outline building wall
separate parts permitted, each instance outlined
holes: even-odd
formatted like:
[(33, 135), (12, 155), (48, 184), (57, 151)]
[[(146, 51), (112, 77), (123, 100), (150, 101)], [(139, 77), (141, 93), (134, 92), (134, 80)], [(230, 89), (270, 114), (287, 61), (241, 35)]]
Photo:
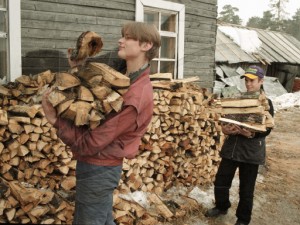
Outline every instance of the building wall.
[[(105, 58), (109, 60), (109, 63), (115, 63), (117, 57), (114, 51), (117, 47), (117, 42), (121, 35), (120, 33), (122, 25), (126, 22), (135, 20), (135, 0), (112, 0), (108, 1), (90, 0), (21, 0), (21, 24), (22, 28), (21, 32), (22, 44), (22, 69), (23, 74), (35, 74), (50, 69), (54, 72), (66, 70), (68, 68), (66, 56), (67, 48), (75, 46), (77, 38), (82, 32), (89, 30), (95, 31), (103, 38), (104, 46), (100, 58)], [(184, 77), (199, 76), (201, 86), (206, 87), (213, 87), (215, 61), (214, 57), (215, 51), (217, 5), (217, 0), (172, 0), (171, 2), (185, 4), (186, 9), (185, 22), (185, 42)]]

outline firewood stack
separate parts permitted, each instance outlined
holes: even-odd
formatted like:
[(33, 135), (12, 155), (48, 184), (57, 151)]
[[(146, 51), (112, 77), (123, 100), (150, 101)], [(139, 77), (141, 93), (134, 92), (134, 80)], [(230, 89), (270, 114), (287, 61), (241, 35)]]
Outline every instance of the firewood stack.
[[(153, 118), (147, 132), (143, 137), (140, 147), (140, 154), (134, 159), (125, 161), (123, 165), (123, 176), (119, 188), (120, 193), (128, 193), (136, 191), (140, 191), (157, 194), (158, 196), (168, 189), (181, 183), (187, 186), (193, 186), (211, 183), (214, 179), (220, 158), (218, 154), (222, 144), (224, 136), (217, 121), (218, 115), (213, 112), (211, 113), (207, 110), (213, 97), (207, 90), (202, 89), (188, 83), (197, 79), (192, 78), (181, 80), (167, 80), (167, 74), (150, 75), (154, 89), (154, 102), (155, 104)], [(132, 202), (127, 202), (122, 199), (115, 210), (117, 219), (122, 224), (127, 224), (126, 221), (132, 220), (132, 215), (137, 215), (156, 221), (148, 224), (158, 224), (158, 221), (139, 205)], [(158, 212), (159, 216), (167, 220), (186, 214), (187, 207), (184, 203), (175, 210), (163, 210), (166, 214)], [(149, 199), (148, 199), (151, 204), (158, 205)]]
[[(48, 71), (32, 76), (21, 76), (14, 82), (0, 87), (0, 168), (1, 172), (0, 187), (0, 222), (6, 223), (63, 224), (70, 224), (73, 218), (75, 181), (75, 169), (76, 161), (72, 159), (72, 155), (68, 148), (56, 135), (56, 130), (47, 121), (41, 106), (41, 97), (46, 87), (53, 87), (55, 95), (62, 96), (57, 98), (53, 96), (51, 100), (63, 116), (65, 111), (59, 106), (68, 101), (74, 103), (81, 101), (89, 103), (92, 109), (100, 111), (106, 96), (118, 95), (117, 100), (128, 89), (128, 80), (108, 72), (99, 72), (99, 67), (110, 70), (107, 66), (95, 63), (79, 70), (74, 79), (74, 73), (52, 73)], [(125, 160), (120, 185), (115, 194), (114, 213), (119, 224), (131, 224), (139, 220), (139, 224), (158, 224), (158, 221), (167, 220), (182, 216), (193, 207), (198, 207), (192, 200), (187, 198), (184, 202), (190, 205), (179, 203), (173, 208), (160, 198), (164, 191), (178, 184), (191, 187), (200, 184), (211, 183), (214, 178), (219, 160), (218, 153), (224, 138), (217, 120), (217, 113), (208, 110), (213, 99), (212, 95), (207, 91), (189, 83), (196, 80), (192, 78), (183, 80), (172, 80), (165, 74), (157, 74), (152, 76), (153, 81), (155, 106), (152, 121), (148, 128), (147, 133), (143, 136), (139, 154), (135, 159)], [(151, 205), (151, 210), (131, 201), (120, 198), (119, 194), (132, 193), (136, 191), (141, 191), (149, 193), (148, 199)], [(109, 104), (111, 108), (105, 107), (107, 113), (119, 109), (121, 100), (116, 106)], [(88, 121), (87, 125), (94, 127), (100, 123), (93, 120), (83, 120)], [(104, 91), (94, 92), (92, 88), (101, 87), (105, 84)], [(90, 90), (93, 94), (78, 94), (85, 93), (85, 87)], [(72, 112), (66, 115), (73, 114), (74, 123), (80, 124)], [(109, 93), (100, 101), (101, 93)], [(90, 114), (86, 116), (81, 114), (80, 118), (91, 118)], [(111, 92), (106, 92), (111, 86)], [(89, 82), (95, 85), (88, 86)], [(64, 102), (60, 99), (65, 97)], [(103, 116), (107, 115), (104, 110)], [(100, 107), (93, 108), (96, 105)]]
[(76, 161), (72, 159), (72, 154), (67, 149), (65, 145), (57, 138), (55, 129), (47, 122), (40, 104), (41, 95), (47, 86), (53, 82), (55, 78), (55, 74), (48, 71), (42, 73), (34, 76), (21, 76), (14, 83), (10, 83), (5, 86), (0, 86), (0, 169), (1, 176), (0, 181), (0, 223), (19, 223), (50, 224), (71, 223), (73, 218), (74, 204), (73, 194), (75, 185), (75, 171)]
[(227, 123), (236, 124), (245, 128), (252, 130), (256, 132), (264, 132), (268, 128), (274, 127), (274, 120), (268, 111), (270, 107), (268, 101), (264, 92), (258, 92), (250, 93), (244, 92), (246, 93), (240, 93), (239, 96), (228, 98), (222, 98), (216, 101), (216, 109), (222, 116), (218, 119), (223, 123)]

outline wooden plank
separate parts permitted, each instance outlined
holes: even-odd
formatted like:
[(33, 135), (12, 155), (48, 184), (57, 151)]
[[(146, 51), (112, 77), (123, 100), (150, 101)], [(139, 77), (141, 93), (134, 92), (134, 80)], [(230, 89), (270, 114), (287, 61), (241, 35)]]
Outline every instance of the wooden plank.
[[(30, 9), (33, 11), (37, 11), (54, 12), (59, 13), (68, 14), (72, 11), (72, 14), (81, 15), (99, 15), (103, 16), (107, 18), (116, 18), (128, 20), (134, 20), (134, 17), (135, 9), (133, 6), (133, 9), (124, 10), (123, 5), (126, 9), (125, 5), (113, 4), (116, 7), (114, 8), (108, 5), (113, 1), (107, 2), (108, 6), (107, 5), (103, 7), (87, 7), (89, 6), (84, 7), (81, 5), (62, 4), (56, 3), (39, 2), (41, 1), (37, 2), (25, 2), (22, 6), (23, 9)], [(106, 1), (98, 1), (100, 4)], [(129, 18), (128, 15), (132, 15)]]
[(245, 108), (234, 107), (222, 108), (221, 111), (222, 114), (236, 114), (249, 113), (253, 113), (264, 114), (265, 110), (263, 106), (258, 106), (256, 107), (243, 107)]
[(221, 104), (222, 107), (256, 107), (261, 105), (261, 101), (257, 99), (222, 99)]
[(225, 118), (219, 118), (220, 123), (221, 122), (235, 124), (248, 129), (259, 132), (265, 132), (266, 130), (266, 126), (264, 125), (260, 125), (244, 123), (237, 121)]

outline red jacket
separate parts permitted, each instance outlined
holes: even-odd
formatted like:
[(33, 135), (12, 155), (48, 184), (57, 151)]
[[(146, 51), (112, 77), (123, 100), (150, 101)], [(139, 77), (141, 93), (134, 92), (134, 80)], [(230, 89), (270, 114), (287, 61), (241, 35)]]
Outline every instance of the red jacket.
[(55, 122), (54, 127), (57, 128), (59, 137), (64, 143), (70, 147), (75, 158), (75, 159), (96, 165), (107, 166), (114, 166), (121, 165), (124, 157), (129, 158), (133, 158), (137, 154), (141, 139), (147, 129), (152, 117), (153, 111), (153, 90), (149, 76), (150, 68), (148, 68), (139, 76), (135, 82), (131, 84), (128, 90), (123, 96), (124, 102), (122, 110), (118, 113), (105, 121), (103, 124), (92, 130), (85, 126), (77, 127), (70, 121), (60, 118)]

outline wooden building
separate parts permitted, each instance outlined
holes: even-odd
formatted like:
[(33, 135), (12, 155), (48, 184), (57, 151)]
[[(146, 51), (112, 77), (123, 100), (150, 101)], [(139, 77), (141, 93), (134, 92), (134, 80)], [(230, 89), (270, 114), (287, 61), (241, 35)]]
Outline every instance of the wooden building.
[(22, 74), (28, 75), (38, 73), (49, 69), (53, 72), (67, 70), (67, 48), (74, 47), (78, 36), (83, 32), (89, 30), (95, 31), (103, 38), (104, 46), (99, 58), (105, 59), (110, 64), (117, 60), (116, 50), (118, 41), (121, 36), (121, 26), (128, 21), (143, 21), (156, 24), (162, 36), (162, 45), (159, 57), (152, 60), (152, 72), (172, 72), (176, 79), (194, 76), (200, 76), (200, 86), (207, 87), (213, 87), (215, 67), (215, 53), (217, 5), (217, 0), (134, 0), (40, 0), (0, 0), (0, 23), (1, 27), (0, 33), (1, 59), (0, 78), (5, 81), (12, 81)]
[[(250, 65), (255, 64), (261, 66), (266, 72), (266, 78), (263, 86), (269, 85), (268, 89), (271, 95), (275, 96), (287, 92), (293, 91), (293, 87), (295, 80), (295, 78), (300, 77), (300, 41), (290, 35), (285, 33), (240, 26), (231, 24), (227, 24), (218, 24), (216, 47), (216, 62), (217, 80), (221, 77), (225, 84), (230, 86), (232, 84), (239, 85), (240, 81), (239, 77), (241, 69), (245, 69)], [(273, 84), (275, 84), (278, 82), (283, 86), (285, 90), (279, 90), (281, 87), (274, 88)], [(257, 49), (250, 49), (251, 45)], [(215, 89), (219, 89), (218, 88), (215, 84)]]

